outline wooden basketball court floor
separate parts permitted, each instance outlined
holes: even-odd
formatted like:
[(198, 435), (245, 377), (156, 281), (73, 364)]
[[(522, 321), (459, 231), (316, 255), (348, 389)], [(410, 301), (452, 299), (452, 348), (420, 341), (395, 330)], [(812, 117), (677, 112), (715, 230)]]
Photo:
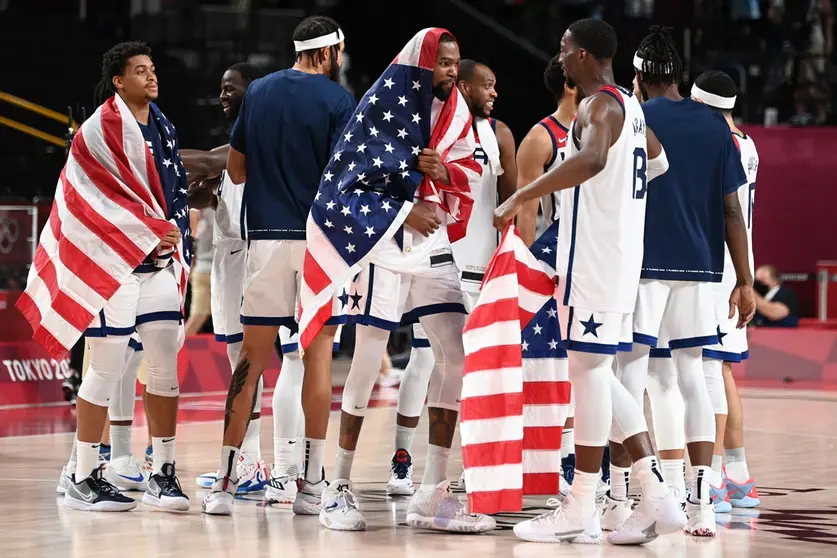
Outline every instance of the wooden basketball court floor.
[[(177, 450), (178, 473), (193, 507), (185, 514), (160, 513), (141, 506), (128, 513), (91, 513), (66, 509), (54, 490), (58, 476), (72, 443), (71, 432), (8, 436), (25, 426), (50, 409), (28, 411), (0, 410), (0, 455), (0, 557), (78, 558), (189, 557), (251, 558), (265, 556), (295, 557), (456, 556), (511, 556), (515, 558), (537, 558), (557, 555), (576, 556), (643, 556), (667, 558), (837, 556), (837, 484), (834, 465), (837, 454), (837, 392), (807, 392), (783, 390), (743, 390), (748, 460), (762, 497), (761, 508), (717, 515), (718, 533), (714, 539), (697, 539), (681, 534), (661, 538), (644, 547), (549, 545), (518, 541), (510, 531), (515, 522), (543, 511), (545, 498), (527, 498), (524, 512), (498, 516), (498, 530), (482, 536), (440, 534), (413, 530), (405, 525), (407, 499), (388, 499), (385, 492), (395, 427), (394, 389), (383, 388), (375, 397), (386, 405), (370, 408), (354, 463), (355, 491), (370, 528), (364, 533), (331, 532), (320, 526), (316, 517), (295, 517), (290, 510), (263, 507), (260, 495), (237, 499), (234, 517), (210, 517), (199, 513), (203, 491), (196, 490), (195, 475), (216, 468), (221, 430), (219, 415), (224, 396), (183, 398)], [(420, 482), (427, 436), (424, 419), (414, 445), (415, 479)], [(334, 411), (330, 427), (327, 472), (333, 468), (339, 413)], [(263, 419), (262, 444), (266, 461), (271, 462), (272, 419)], [(145, 427), (135, 427), (134, 450), (141, 457), (145, 441)], [(450, 464), (449, 477), (456, 480), (462, 468), (458, 459)], [(64, 418), (50, 419), (74, 424), (70, 411), (63, 410)], [(265, 409), (269, 415), (270, 395), (265, 394)]]

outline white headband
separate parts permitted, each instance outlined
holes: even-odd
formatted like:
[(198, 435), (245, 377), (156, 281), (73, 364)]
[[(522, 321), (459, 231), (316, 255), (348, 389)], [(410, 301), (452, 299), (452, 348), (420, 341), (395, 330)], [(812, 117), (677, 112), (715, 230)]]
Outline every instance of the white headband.
[(294, 41), (295, 51), (299, 52), (327, 47), (340, 44), (344, 39), (344, 35), (341, 28), (335, 32), (331, 33), (303, 41)]
[[(640, 71), (644, 71), (643, 65), (646, 61), (637, 54), (635, 54), (633, 60), (633, 65), (636, 70)], [(671, 72), (673, 68), (669, 62), (663, 66), (663, 70), (666, 71)]]
[(694, 83), (691, 90), (691, 96), (695, 99), (700, 101), (709, 106), (720, 109), (729, 110), (734, 108), (737, 96), (729, 97), (725, 97), (704, 91)]

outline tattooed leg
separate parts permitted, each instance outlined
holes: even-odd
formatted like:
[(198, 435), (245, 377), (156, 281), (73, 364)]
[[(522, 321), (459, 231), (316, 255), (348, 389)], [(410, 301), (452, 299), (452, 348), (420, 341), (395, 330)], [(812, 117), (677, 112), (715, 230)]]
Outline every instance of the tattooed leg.
[(258, 381), (268, 364), (273, 351), (273, 345), (278, 331), (278, 327), (268, 326), (252, 326), (246, 325), (244, 329), (244, 338), (238, 364), (233, 372), (226, 401), (224, 426), (223, 445), (228, 446), (240, 447), (243, 441), (255, 403)]
[(429, 424), (429, 443), (433, 445), (448, 448), (452, 446), (454, 436), (458, 418), (458, 412), (453, 410), (437, 408), (428, 408)]

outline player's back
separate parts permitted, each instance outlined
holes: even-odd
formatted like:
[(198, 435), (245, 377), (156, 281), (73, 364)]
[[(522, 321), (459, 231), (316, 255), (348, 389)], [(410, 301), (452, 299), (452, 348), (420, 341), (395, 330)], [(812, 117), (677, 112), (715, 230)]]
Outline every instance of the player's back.
[(327, 165), (338, 136), (351, 116), (356, 103), (347, 90), (325, 76), (289, 69), (272, 73), (251, 83), (243, 100), (241, 112), (231, 135), (231, 145), (246, 155), (247, 177), (244, 199), (248, 239), (304, 239), (306, 219), (318, 187), (323, 170)]
[[(567, 157), (568, 133), (568, 129), (562, 125), (554, 115), (550, 115), (540, 121), (536, 126), (542, 127), (546, 132), (550, 139), (552, 147), (552, 154), (550, 158), (544, 166), (544, 172), (547, 172), (560, 164)], [(544, 217), (545, 225), (548, 226), (559, 219), (560, 192), (554, 192), (542, 197), (540, 202)]]
[[(561, 192), (558, 255), (559, 274), (566, 279), (563, 304), (587, 310), (627, 314), (633, 312), (636, 298), (642, 261), (642, 250), (647, 184), (647, 145), (645, 120), (641, 106), (634, 96), (623, 88), (608, 86), (598, 92), (614, 97), (624, 110), (624, 122), (619, 137), (610, 148), (605, 169), (581, 185)], [(570, 130), (568, 157), (578, 152), (581, 147), (574, 122)]]
[(652, 129), (665, 150), (670, 165), (668, 172), (656, 179), (649, 192), (645, 236), (645, 251), (642, 277), (648, 279), (720, 282), (723, 271), (723, 255), (725, 239), (723, 197), (744, 183), (738, 155), (728, 125), (722, 116), (710, 108), (690, 99), (677, 101), (659, 97), (642, 104), (648, 126)]

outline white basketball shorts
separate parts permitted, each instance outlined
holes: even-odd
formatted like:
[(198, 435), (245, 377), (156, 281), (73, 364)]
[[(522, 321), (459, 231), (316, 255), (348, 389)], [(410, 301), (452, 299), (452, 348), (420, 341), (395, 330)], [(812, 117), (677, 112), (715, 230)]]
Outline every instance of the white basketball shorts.
[(645, 344), (656, 348), (662, 327), (667, 332), (670, 349), (682, 349), (717, 344), (717, 325), (715, 317), (713, 287), (709, 282), (672, 281), (641, 279), (633, 319), (633, 342)]
[(85, 337), (130, 336), (135, 332), (136, 326), (145, 323), (159, 321), (169, 321), (182, 322), (181, 301), (173, 269), (169, 267), (152, 273), (131, 273), (91, 323), (85, 332)]
[[(293, 331), (297, 330), (296, 314), (298, 293), (300, 287), (306, 246), (306, 242), (301, 240), (251, 240), (248, 245), (246, 268), (240, 321), (244, 325), (284, 326)], [(345, 306), (335, 296), (332, 317), (326, 325), (334, 325), (346, 323)]]
[(703, 357), (712, 358), (729, 362), (740, 362), (749, 358), (747, 335), (746, 328), (740, 329), (736, 328), (739, 316), (737, 308), (732, 319), (728, 318), (729, 308), (729, 297), (731, 293), (729, 286), (717, 283), (712, 285), (715, 298), (715, 316), (718, 327), (717, 331), (719, 339), (719, 343), (703, 348)]
[(570, 351), (614, 355), (619, 351), (629, 351), (631, 347), (629, 342), (632, 333), (631, 328), (632, 322), (630, 313), (626, 314), (609, 312), (602, 312), (565, 305), (561, 303), (567, 285), (564, 277), (560, 277), (556, 292), (558, 311), (560, 321), (559, 325), (561, 332), (565, 334), (565, 350)]
[(241, 304), (243, 295), (247, 257), (247, 242), (243, 240), (230, 240), (217, 243), (213, 255), (211, 278), (211, 308), (213, 327), (216, 339), (220, 342), (235, 343), (242, 341), (243, 337), (241, 321)]

